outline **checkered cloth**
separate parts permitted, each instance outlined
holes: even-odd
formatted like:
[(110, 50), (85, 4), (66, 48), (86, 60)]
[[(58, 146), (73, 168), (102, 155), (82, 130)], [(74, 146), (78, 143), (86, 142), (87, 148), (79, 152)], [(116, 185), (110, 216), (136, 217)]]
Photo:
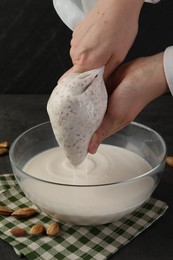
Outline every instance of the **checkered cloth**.
[[(35, 237), (30, 235), (27, 235), (23, 237), (15, 237), (11, 234), (10, 229), (17, 226), (18, 227), (24, 228), (28, 231), (33, 224), (37, 223), (41, 223), (45, 225), (45, 227), (53, 221), (46, 215), (42, 212), (36, 216), (28, 220), (17, 219), (11, 216), (5, 217), (0, 216), (0, 238), (4, 240), (13, 246), (17, 254), (20, 256), (24, 255), (27, 259), (36, 260), (46, 259), (44, 260), (57, 259), (74, 260), (78, 259), (89, 260), (89, 259), (96, 260), (108, 259), (112, 255), (138, 235), (164, 214), (168, 206), (164, 202), (151, 198), (146, 202), (141, 207), (131, 214), (114, 223), (105, 225), (84, 227), (61, 224), (61, 231), (58, 236), (53, 238), (46, 236)], [(5, 205), (14, 210), (20, 207), (33, 207), (32, 203), (26, 198), (18, 186), (14, 177), (12, 174), (0, 175), (0, 205)]]

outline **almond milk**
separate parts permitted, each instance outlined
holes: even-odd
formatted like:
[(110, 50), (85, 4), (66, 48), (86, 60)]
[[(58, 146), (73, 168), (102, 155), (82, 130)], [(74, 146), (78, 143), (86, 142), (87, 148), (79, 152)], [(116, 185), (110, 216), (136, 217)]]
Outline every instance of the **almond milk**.
[[(136, 208), (150, 196), (154, 188), (154, 182), (152, 177), (148, 176), (141, 178), (137, 178), (141, 175), (151, 170), (151, 167), (148, 162), (138, 155), (123, 148), (102, 144), (95, 155), (88, 154), (87, 159), (78, 167), (74, 168), (67, 159), (62, 149), (58, 147), (50, 149), (39, 154), (31, 159), (24, 167), (24, 171), (34, 177), (50, 182), (57, 183), (54, 184), (27, 178), (23, 181), (22, 185), (26, 193), (31, 200), (42, 209), (53, 217), (63, 222), (85, 225), (94, 224), (101, 224), (111, 222), (123, 216)], [(132, 178), (136, 178), (136, 181), (126, 181)]]

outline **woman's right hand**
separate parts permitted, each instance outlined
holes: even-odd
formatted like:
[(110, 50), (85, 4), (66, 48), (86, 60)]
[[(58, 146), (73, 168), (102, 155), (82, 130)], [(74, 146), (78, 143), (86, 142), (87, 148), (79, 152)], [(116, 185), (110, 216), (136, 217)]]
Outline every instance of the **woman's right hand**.
[(138, 29), (138, 20), (141, 8), (143, 4), (144, 0), (98, 0), (96, 4), (79, 25), (73, 32), (73, 36), (71, 42), (71, 48), (70, 53), (72, 60), (74, 66), (71, 71), (78, 72), (82, 72), (96, 68), (100, 67), (105, 66), (105, 72), (104, 76), (107, 80), (109, 76), (124, 59), (132, 44), (136, 36)]

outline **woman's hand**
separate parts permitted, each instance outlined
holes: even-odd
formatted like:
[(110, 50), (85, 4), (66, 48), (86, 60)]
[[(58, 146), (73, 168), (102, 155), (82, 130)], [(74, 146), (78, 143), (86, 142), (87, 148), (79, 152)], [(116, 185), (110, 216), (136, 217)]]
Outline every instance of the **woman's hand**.
[(143, 4), (144, 0), (98, 0), (96, 4), (90, 12), (86, 16), (79, 26), (74, 30), (73, 35), (71, 42), (71, 48), (70, 53), (74, 67), (73, 66), (72, 71), (81, 72), (104, 66), (105, 66), (105, 74), (104, 76), (106, 80), (117, 66), (123, 61), (133, 42), (136, 36), (138, 29), (138, 20), (141, 8)]
[(108, 85), (108, 89), (110, 93), (109, 101), (108, 105), (108, 109), (104, 119), (102, 123), (95, 133), (91, 139), (88, 151), (91, 153), (95, 153), (98, 147), (102, 140), (116, 132), (131, 122), (143, 109), (147, 104), (159, 96), (168, 91), (168, 87), (166, 82), (163, 65), (163, 53), (161, 53), (156, 55), (148, 57), (143, 58), (139, 58), (135, 60), (123, 65), (119, 67), (109, 80)]

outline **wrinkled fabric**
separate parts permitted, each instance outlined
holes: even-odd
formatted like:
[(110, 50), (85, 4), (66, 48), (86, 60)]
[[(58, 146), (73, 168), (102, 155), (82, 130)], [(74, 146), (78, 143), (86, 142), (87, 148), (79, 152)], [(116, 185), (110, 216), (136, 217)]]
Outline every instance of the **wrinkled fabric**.
[(91, 137), (95, 131), (101, 123), (105, 114), (107, 107), (107, 93), (103, 78), (104, 67), (86, 72), (82, 73), (72, 73), (64, 78), (55, 88), (52, 93), (48, 101), (47, 109), (54, 134), (59, 145), (64, 150), (65, 154), (71, 163), (76, 166), (82, 163), (87, 155), (88, 147)]

